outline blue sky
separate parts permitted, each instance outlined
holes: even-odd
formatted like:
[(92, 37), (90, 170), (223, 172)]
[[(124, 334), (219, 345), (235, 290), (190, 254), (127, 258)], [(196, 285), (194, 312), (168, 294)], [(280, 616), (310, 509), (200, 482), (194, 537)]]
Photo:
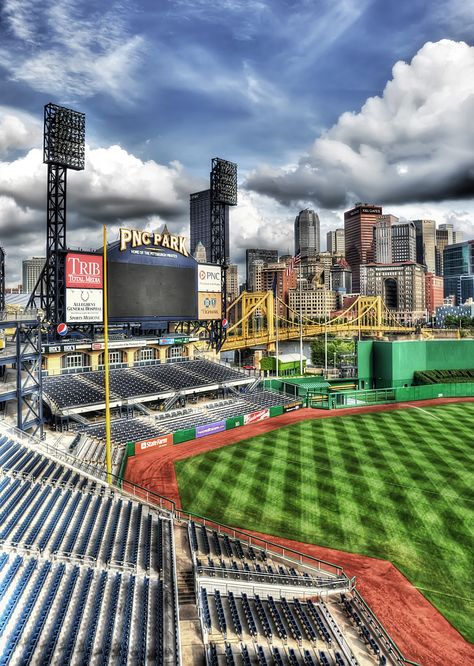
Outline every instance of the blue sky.
[(474, 220), (472, 198), (474, 180), (472, 114), (474, 107), (474, 7), (460, 0), (276, 0), (224, 0), (214, 3), (203, 0), (148, 1), (96, 3), (77, 1), (2, 0), (0, 7), (0, 240), (7, 248), (10, 283), (17, 281), (20, 259), (44, 248), (44, 170), (39, 153), (43, 104), (51, 101), (86, 112), (88, 157), (86, 171), (69, 179), (69, 240), (75, 245), (100, 245), (100, 225), (106, 221), (113, 233), (120, 224), (152, 228), (165, 222), (178, 231), (187, 231), (189, 192), (205, 186), (211, 157), (218, 155), (239, 163), (240, 203), (231, 216), (233, 258), (240, 263), (246, 245), (291, 249), (292, 223), (300, 207), (311, 206), (320, 214), (323, 232), (341, 224), (343, 210), (356, 199), (373, 200), (400, 217), (435, 217), (439, 222), (454, 221), (469, 235)]

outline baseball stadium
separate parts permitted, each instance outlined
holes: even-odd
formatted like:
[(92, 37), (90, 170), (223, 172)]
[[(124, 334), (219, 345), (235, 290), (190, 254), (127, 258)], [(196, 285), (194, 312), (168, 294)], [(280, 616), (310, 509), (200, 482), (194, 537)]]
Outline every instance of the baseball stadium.
[[(236, 165), (215, 157), (210, 176), (212, 254), (207, 264), (190, 256), (185, 239), (164, 228), (155, 232), (122, 228), (116, 239), (88, 252), (69, 247), (66, 240), (66, 170), (83, 170), (84, 114), (50, 104), (45, 107), (45, 162), (48, 168), (47, 260), (26, 310), (2, 308), (0, 459), (0, 664), (173, 665), (435, 666), (474, 663), (474, 603), (469, 583), (474, 568), (473, 505), (474, 339), (431, 339), (394, 319), (379, 297), (362, 297), (327, 322), (279, 323), (274, 316), (278, 297), (271, 291), (241, 294), (234, 304), (226, 302), (225, 207), (237, 203)], [(355, 376), (341, 380), (310, 374), (280, 377), (275, 342), (304, 335), (305, 340), (328, 332), (356, 337)], [(229, 361), (223, 352), (237, 349), (277, 360), (276, 372), (270, 376)]]

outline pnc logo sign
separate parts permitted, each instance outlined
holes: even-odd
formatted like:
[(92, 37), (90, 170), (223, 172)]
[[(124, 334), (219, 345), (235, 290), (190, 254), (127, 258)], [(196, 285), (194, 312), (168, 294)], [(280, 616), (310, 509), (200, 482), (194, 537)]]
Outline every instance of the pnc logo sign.
[(198, 292), (221, 292), (221, 268), (217, 266), (203, 265), (199, 265), (198, 270)]

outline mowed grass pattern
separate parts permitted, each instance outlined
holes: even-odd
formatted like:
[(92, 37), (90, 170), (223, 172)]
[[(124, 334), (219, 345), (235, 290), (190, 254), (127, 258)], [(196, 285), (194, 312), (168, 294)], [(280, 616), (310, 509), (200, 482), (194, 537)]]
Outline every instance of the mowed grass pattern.
[(471, 583), (474, 573), (473, 511), (474, 507), (474, 402), (441, 406), (305, 421), (204, 454), (175, 462), (182, 504), (185, 509), (230, 525), (390, 560), (402, 571), (467, 639), (474, 640), (474, 596)]

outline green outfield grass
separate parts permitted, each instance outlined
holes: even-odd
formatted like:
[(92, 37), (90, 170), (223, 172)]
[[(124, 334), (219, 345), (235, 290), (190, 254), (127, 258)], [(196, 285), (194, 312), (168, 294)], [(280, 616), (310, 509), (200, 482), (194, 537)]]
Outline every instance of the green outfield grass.
[(474, 593), (472, 587), (474, 576), (473, 510), (474, 506), (474, 402), (305, 421), (201, 455), (177, 462), (176, 467), (182, 504), (185, 509), (230, 525), (390, 560), (402, 571), (467, 639), (474, 640)]

